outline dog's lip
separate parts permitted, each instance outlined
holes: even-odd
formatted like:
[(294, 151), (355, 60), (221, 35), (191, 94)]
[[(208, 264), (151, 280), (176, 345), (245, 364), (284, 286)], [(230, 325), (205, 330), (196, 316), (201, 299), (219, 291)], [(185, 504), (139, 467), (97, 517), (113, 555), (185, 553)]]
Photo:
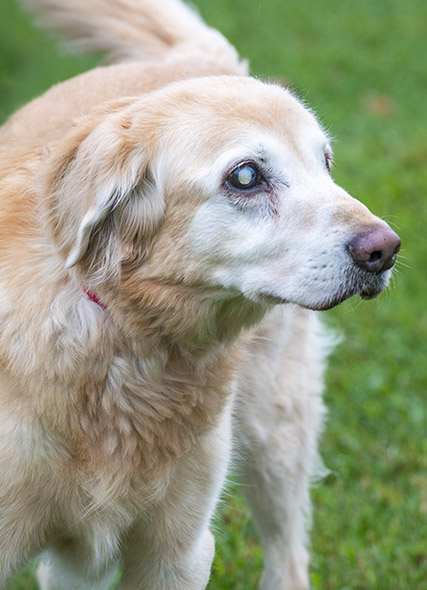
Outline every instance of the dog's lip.
[(360, 291), (356, 290), (351, 290), (339, 294), (322, 303), (310, 305), (301, 305), (301, 306), (314, 311), (326, 311), (332, 309), (340, 304), (358, 294), (362, 299), (367, 300), (373, 299), (380, 295), (383, 290), (382, 288), (373, 289), (367, 288)]
[(375, 298), (382, 293), (387, 284), (387, 272), (376, 275), (369, 273), (363, 273), (363, 276), (352, 274), (348, 282), (347, 288), (341, 290), (325, 300), (309, 304), (284, 298), (278, 295), (266, 292), (260, 292), (259, 297), (264, 303), (272, 305), (290, 303), (299, 305), (301, 307), (315, 311), (326, 311), (335, 307), (353, 296), (358, 295), (364, 300), (370, 300)]
[(330, 309), (338, 305), (356, 295), (358, 295), (364, 300), (370, 300), (375, 298), (381, 294), (387, 285), (386, 277), (379, 275), (373, 281), (368, 281), (361, 285), (354, 285), (345, 290), (318, 307), (311, 309), (314, 309), (322, 311)]

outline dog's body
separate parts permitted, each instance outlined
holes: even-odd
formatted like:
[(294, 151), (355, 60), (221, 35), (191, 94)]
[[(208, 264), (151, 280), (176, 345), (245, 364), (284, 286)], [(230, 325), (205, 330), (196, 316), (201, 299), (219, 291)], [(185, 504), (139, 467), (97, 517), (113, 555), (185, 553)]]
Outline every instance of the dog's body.
[[(306, 519), (309, 512), (308, 484), (316, 464), (316, 441), (322, 420), (322, 369), (327, 346), (314, 310), (329, 308), (357, 292), (368, 298), (377, 295), (387, 283), (399, 241), (387, 226), (333, 183), (327, 169), (330, 157), (327, 139), (312, 115), (286, 90), (245, 77), (246, 68), (230, 45), (176, 0), (72, 0), (30, 0), (50, 24), (125, 63), (97, 69), (57, 86), (14, 115), (0, 131), (0, 586), (32, 555), (45, 551), (37, 574), (43, 590), (108, 589), (118, 562), (124, 564), (120, 588), (131, 590), (202, 590), (207, 584), (213, 553), (209, 522), (226, 475), (231, 443), (231, 416), (234, 403), (235, 435), (248, 499), (260, 530), (265, 556), (263, 590), (307, 589)], [(145, 53), (157, 61), (140, 62)]]

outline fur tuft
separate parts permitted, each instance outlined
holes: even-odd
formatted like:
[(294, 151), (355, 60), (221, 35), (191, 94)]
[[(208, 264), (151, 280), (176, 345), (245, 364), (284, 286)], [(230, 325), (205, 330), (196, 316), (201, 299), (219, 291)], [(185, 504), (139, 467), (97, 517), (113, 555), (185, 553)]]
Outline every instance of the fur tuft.
[(42, 24), (66, 37), (79, 50), (87, 52), (100, 52), (105, 54), (109, 63), (147, 59), (167, 59), (171, 54), (186, 53), (192, 54), (197, 51), (204, 55), (210, 55), (215, 59), (235, 63), (242, 73), (246, 73), (246, 65), (240, 64), (237, 52), (219, 32), (207, 26), (194, 10), (178, 0), (101, 0), (22, 0), (24, 4), (36, 12)]

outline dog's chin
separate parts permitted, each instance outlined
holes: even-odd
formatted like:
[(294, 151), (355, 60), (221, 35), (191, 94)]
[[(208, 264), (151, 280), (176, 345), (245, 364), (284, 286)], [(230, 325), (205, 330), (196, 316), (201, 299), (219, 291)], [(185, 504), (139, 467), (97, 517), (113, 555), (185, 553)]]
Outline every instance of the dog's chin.
[(380, 295), (384, 289), (386, 285), (385, 284), (381, 286), (375, 285), (370, 285), (360, 291), (359, 294), (362, 299), (367, 300), (373, 299)]

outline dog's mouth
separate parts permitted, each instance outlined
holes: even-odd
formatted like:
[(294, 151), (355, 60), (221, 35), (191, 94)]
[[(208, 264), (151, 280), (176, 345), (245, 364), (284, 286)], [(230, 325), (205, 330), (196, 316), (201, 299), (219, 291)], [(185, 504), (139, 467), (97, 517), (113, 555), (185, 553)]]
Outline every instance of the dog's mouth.
[(381, 273), (375, 273), (361, 272), (357, 269), (356, 271), (352, 268), (349, 272), (340, 289), (331, 297), (319, 305), (307, 306), (311, 309), (324, 311), (333, 308), (353, 296), (358, 295), (364, 300), (370, 300), (375, 298), (381, 294), (388, 285), (391, 274), (390, 269)]
[(265, 303), (272, 305), (287, 303), (293, 303), (310, 310), (317, 311), (325, 311), (333, 308), (354, 296), (358, 295), (364, 300), (368, 300), (373, 299), (380, 295), (387, 286), (392, 272), (389, 270), (379, 273), (369, 273), (356, 268), (352, 268), (348, 270), (341, 283), (339, 289), (334, 291), (329, 297), (323, 298), (319, 301), (300, 301), (292, 300), (268, 293), (264, 292), (260, 294), (260, 299)]

